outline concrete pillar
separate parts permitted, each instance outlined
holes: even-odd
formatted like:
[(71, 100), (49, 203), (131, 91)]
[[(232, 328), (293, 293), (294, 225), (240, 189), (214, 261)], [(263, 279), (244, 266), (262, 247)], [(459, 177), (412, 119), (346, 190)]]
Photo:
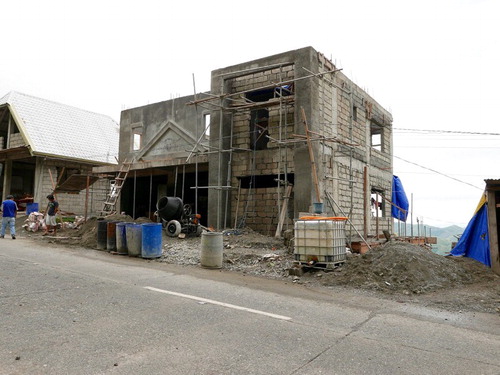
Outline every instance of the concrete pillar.
[(42, 158), (37, 157), (36, 159), (35, 168), (35, 173), (34, 190), (33, 194), (34, 202), (40, 203), (46, 201), (44, 200), (43, 189), (44, 163)]
[(2, 201), (6, 198), (5, 197), (11, 193), (12, 168), (12, 160), (6, 160), (4, 164), (3, 176), (4, 176), (3, 180), (3, 184)]
[[(308, 212), (316, 198), (313, 184), (312, 171), (307, 143), (303, 144), (297, 144), (293, 157), (295, 168), (294, 199), (294, 216), (297, 217), (299, 212)], [(304, 108), (307, 118), (309, 130), (314, 131), (318, 131), (317, 126), (320, 122), (318, 116), (320, 116), (319, 111), (318, 82), (316, 78), (309, 78), (296, 81), (295, 86), (295, 134), (305, 134), (301, 108)], [(297, 79), (311, 74), (307, 71), (318, 72), (318, 63), (316, 51), (312, 48), (305, 48), (296, 51), (295, 61), (295, 78)], [(321, 195), (323, 195), (324, 185), (323, 183), (324, 171), (317, 169)], [(313, 149), (315, 160), (319, 160), (318, 146), (313, 141)], [(320, 163), (316, 163), (316, 168), (320, 167)]]
[[(225, 113), (221, 110), (216, 110), (211, 115), (211, 121), (210, 142), (211, 150), (220, 150), (209, 155), (209, 173), (208, 178), (210, 187), (208, 193), (208, 225), (220, 230), (230, 225), (230, 215), (226, 218), (228, 222), (224, 222), (226, 204), (225, 200), (226, 194), (220, 187), (226, 185), (228, 173), (228, 165), (230, 158), (229, 152), (221, 152), (230, 149), (231, 120), (231, 116)], [(213, 93), (218, 94), (228, 93), (230, 90), (229, 82), (224, 80), (221, 76), (216, 76), (212, 78), (211, 86)], [(226, 100), (220, 98), (220, 106), (227, 106)], [(231, 212), (230, 203), (228, 201), (228, 212)]]

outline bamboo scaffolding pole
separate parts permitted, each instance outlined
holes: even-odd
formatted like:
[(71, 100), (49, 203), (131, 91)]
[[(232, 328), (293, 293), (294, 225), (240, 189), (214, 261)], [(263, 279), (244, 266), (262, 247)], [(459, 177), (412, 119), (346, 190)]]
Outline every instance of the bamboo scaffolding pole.
[(87, 174), (86, 183), (86, 190), (85, 203), (85, 207), (84, 222), (86, 222), (87, 221), (88, 211), (89, 190), (90, 182), (90, 176), (91, 175)]
[(307, 142), (311, 167), (312, 174), (314, 186), (316, 194), (317, 203), (321, 203), (321, 196), (319, 188), (319, 183), (316, 169), (316, 165), (311, 140), (310, 142), (309, 131), (307, 121), (304, 109), (302, 108), (301, 107), (301, 112), (304, 126), (307, 139)]
[(285, 221), (288, 208), (288, 203), (291, 196), (292, 188), (293, 190), (293, 185), (289, 184), (291, 185), (288, 185), (286, 191), (283, 204), (281, 208), (279, 219), (277, 227), (275, 234), (275, 237), (281, 237), (281, 233), (284, 221)]
[(334, 209), (332, 203), (331, 205), (332, 201), (337, 207), (342, 214), (343, 216), (347, 218), (347, 221), (360, 237), (362, 240), (367, 246), (370, 251), (371, 249), (371, 248), (367, 241), (365, 239), (356, 228), (349, 218), (350, 217), (347, 217), (345, 213), (339, 205), (328, 192), (325, 191), (326, 196), (332, 208), (332, 210)]
[(235, 218), (234, 225), (234, 229), (237, 229), (237, 223), (239, 207), (240, 203), (241, 189), (241, 179), (239, 179), (238, 188), (238, 190), (236, 202)]

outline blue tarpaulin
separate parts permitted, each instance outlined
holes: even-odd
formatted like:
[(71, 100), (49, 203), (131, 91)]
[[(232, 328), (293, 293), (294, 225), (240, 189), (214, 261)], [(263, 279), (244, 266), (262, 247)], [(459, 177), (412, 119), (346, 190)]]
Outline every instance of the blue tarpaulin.
[(488, 216), (487, 203), (486, 199), (482, 199), (476, 211), (456, 245), (451, 252), (451, 255), (456, 256), (464, 256), (472, 258), (484, 264), (489, 267), (491, 267), (489, 240), (488, 229)]
[(406, 223), (408, 213), (409, 203), (402, 184), (401, 180), (397, 176), (393, 176), (392, 193), (392, 203), (393, 203), (391, 212), (393, 217)]

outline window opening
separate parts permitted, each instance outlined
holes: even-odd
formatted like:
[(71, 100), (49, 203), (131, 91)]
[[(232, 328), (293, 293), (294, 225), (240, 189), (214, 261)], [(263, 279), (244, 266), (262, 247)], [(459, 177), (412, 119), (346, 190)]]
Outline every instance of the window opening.
[[(256, 175), (240, 177), (239, 178), (241, 182), (241, 189), (256, 188), (275, 188), (278, 184), (278, 174), (273, 174), (271, 175)], [(286, 179), (284, 174), (280, 174), (279, 176), (283, 183), (284, 179), (285, 180), (292, 184), (294, 183), (294, 174), (287, 174)]]
[(142, 141), (142, 134), (134, 132), (133, 137), (133, 146), (132, 150), (135, 151), (136, 151), (140, 150)]
[(371, 147), (377, 150), (382, 152), (383, 150), (383, 127), (374, 123), (371, 123), (370, 127)]
[(205, 137), (208, 138), (209, 138), (210, 134), (210, 127), (211, 115), (208, 113), (203, 115), (203, 121), (205, 133)]
[(130, 138), (131, 146), (131, 151), (139, 151), (142, 147), (142, 142), (143, 126), (141, 122), (137, 122), (139, 123), (135, 123), (131, 124), (131, 140)]
[(370, 208), (372, 217), (380, 217), (378, 218), (384, 217), (384, 208), (385, 206), (383, 196), (383, 192), (382, 190), (372, 189), (371, 194), (370, 202), (371, 202)]
[(278, 87), (271, 88), (252, 91), (247, 93), (246, 96), (247, 99), (252, 102), (265, 102), (271, 99), (276, 98), (293, 95), (293, 84), (288, 84), (290, 85), (285, 85)]

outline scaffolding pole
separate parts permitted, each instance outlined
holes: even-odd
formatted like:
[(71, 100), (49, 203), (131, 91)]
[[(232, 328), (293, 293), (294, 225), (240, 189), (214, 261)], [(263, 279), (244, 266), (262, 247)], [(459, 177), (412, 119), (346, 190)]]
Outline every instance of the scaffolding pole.
[[(325, 142), (335, 142), (349, 149), (348, 178), (328, 176), (324, 175), (321, 179), (343, 180), (347, 182), (351, 192), (349, 215), (353, 214), (353, 185), (354, 181), (353, 162), (353, 150), (361, 145), (354, 143), (353, 128), (353, 119), (354, 103), (352, 86), (347, 89), (328, 79), (327, 75), (343, 70), (335, 68), (325, 71), (314, 73), (303, 67), (309, 74), (305, 76), (288, 80), (283, 78), (283, 68), (294, 63), (282, 63), (268, 66), (248, 69), (218, 75), (222, 77), (219, 95), (201, 93), (210, 97), (198, 98), (195, 91), (194, 100), (187, 105), (199, 105), (212, 111), (219, 111), (219, 137), (217, 146), (207, 146), (214, 151), (200, 150), (200, 145), (206, 134), (208, 127), (206, 127), (186, 159), (186, 164), (194, 155), (218, 153), (218, 159), (217, 185), (200, 187), (198, 177), (198, 159), (196, 163), (195, 174), (196, 203), (198, 199), (197, 189), (213, 189), (217, 190), (216, 198), (217, 202), (217, 230), (228, 224), (229, 206), (231, 199), (231, 189), (233, 153), (237, 151), (251, 152), (251, 163), (248, 171), (250, 179), (246, 201), (240, 202), (241, 179), (238, 191), (238, 197), (236, 212), (240, 211), (238, 208), (241, 202), (244, 209), (241, 218), (235, 218), (234, 226), (237, 227), (237, 220), (245, 222), (252, 200), (255, 211), (255, 203), (256, 151), (255, 147), (248, 149), (234, 146), (233, 139), (235, 135), (233, 118), (235, 114), (259, 108), (278, 107), (279, 118), (278, 131), (278, 139), (267, 136), (271, 142), (276, 142), (278, 150), (277, 185), (277, 206), (280, 213), (282, 193), (281, 174), (284, 173), (286, 186), (288, 175), (288, 156), (289, 148), (293, 147), (295, 143), (314, 142), (322, 142), (323, 151), (326, 147)], [(283, 96), (283, 87), (309, 78), (318, 78), (325, 81), (330, 87), (341, 91), (349, 103), (349, 143), (335, 137), (328, 137), (311, 131), (307, 132), (306, 136), (294, 135), (295, 138), (307, 138), (305, 139), (289, 139), (288, 128), (288, 112), (289, 104), (295, 105), (295, 95), (288, 97)], [(235, 92), (224, 92), (225, 81), (274, 68), (279, 68), (279, 82), (273, 83)], [(265, 102), (252, 102), (245, 97), (248, 93), (260, 90), (273, 89), (279, 88), (279, 98)], [(226, 113), (231, 113), (230, 134), (230, 144), (228, 149), (224, 149), (224, 141), (227, 137), (223, 135), (224, 118)], [(229, 153), (227, 168), (226, 186), (222, 186), (222, 172), (224, 167), (222, 157), (225, 153)], [(185, 170), (184, 164), (182, 185), (184, 194)], [(321, 116), (325, 116), (324, 102), (321, 107)], [(326, 122), (321, 121), (322, 129), (324, 134)], [(332, 157), (341, 147), (332, 150)], [(323, 155), (323, 164), (326, 169), (326, 160)], [(195, 89), (194, 75), (193, 74), (193, 85)], [(320, 68), (325, 69), (324, 63)], [(322, 95), (323, 102), (326, 95)]]

